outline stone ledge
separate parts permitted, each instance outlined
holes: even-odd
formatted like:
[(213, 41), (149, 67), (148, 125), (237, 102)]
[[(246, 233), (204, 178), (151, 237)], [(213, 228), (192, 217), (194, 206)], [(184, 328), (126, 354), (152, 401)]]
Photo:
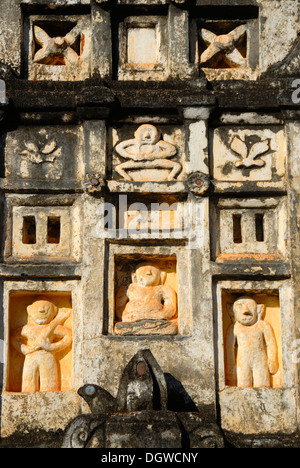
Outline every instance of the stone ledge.
[(28, 180), (5, 178), (0, 179), (0, 192), (11, 193), (28, 193), (32, 194), (37, 193), (60, 193), (64, 192), (79, 193), (83, 193), (84, 191), (82, 186), (81, 181), (75, 180), (47, 180)]
[(159, 194), (172, 193), (187, 193), (188, 191), (184, 182), (183, 181), (161, 182), (135, 182), (119, 181), (109, 180), (107, 183), (110, 193), (155, 193)]
[(256, 195), (259, 193), (268, 193), (268, 194), (276, 192), (276, 193), (285, 195), (288, 189), (286, 180), (274, 181), (261, 181), (257, 182), (253, 181), (243, 181), (227, 182), (212, 180), (212, 183), (214, 187), (214, 193), (219, 194), (230, 193), (234, 194), (239, 193), (239, 194), (244, 193), (248, 194), (252, 193)]
[(252, 260), (249, 266), (249, 260), (245, 260), (245, 262), (240, 262), (234, 261), (223, 263), (211, 263), (212, 275), (216, 277), (223, 277), (228, 276), (240, 278), (244, 277), (255, 276), (271, 277), (288, 278), (291, 276), (291, 267), (289, 263), (283, 262), (259, 262)]
[(74, 279), (81, 279), (81, 265), (77, 264), (70, 264), (70, 262), (64, 264), (61, 262), (58, 264), (50, 263), (46, 264), (44, 260), (43, 264), (23, 264), (18, 263), (14, 264), (0, 264), (0, 278), (6, 279), (9, 278), (20, 278), (24, 279), (35, 278), (54, 278), (65, 279), (69, 278)]

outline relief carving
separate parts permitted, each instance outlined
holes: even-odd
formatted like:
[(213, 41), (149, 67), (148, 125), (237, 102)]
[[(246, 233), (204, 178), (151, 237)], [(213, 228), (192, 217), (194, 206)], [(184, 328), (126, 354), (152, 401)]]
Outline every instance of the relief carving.
[(28, 319), (28, 323), (24, 326), (15, 330), (11, 336), (11, 341), (12, 345), (17, 352), (25, 356), (22, 378), (22, 393), (43, 391), (47, 392), (60, 390), (60, 380), (56, 355), (60, 352), (65, 350), (72, 345), (72, 333), (71, 329), (63, 325), (70, 316), (73, 310), (64, 308), (59, 309), (51, 300), (46, 297), (40, 297), (31, 305), (27, 307)]
[(207, 175), (200, 172), (194, 172), (196, 173), (191, 173), (188, 178), (186, 183), (189, 191), (195, 195), (197, 196), (201, 196), (205, 194), (209, 190), (210, 184), (210, 180), (208, 176)]
[(27, 30), (25, 36), (28, 37), (28, 43), (25, 43), (28, 66), (28, 76), (29, 80), (37, 81), (41, 80), (62, 81), (80, 81), (90, 77), (91, 41), (90, 20), (89, 15), (74, 15), (70, 16), (52, 15), (29, 15), (29, 23), (25, 27)]
[(34, 54), (33, 62), (36, 63), (50, 65), (77, 65), (80, 57), (74, 49), (77, 40), (81, 35), (81, 31), (77, 24), (66, 36), (50, 37), (41, 27), (34, 25), (34, 37), (36, 42), (41, 48)]
[(285, 136), (283, 130), (279, 126), (254, 128), (250, 126), (229, 126), (216, 129), (214, 133), (213, 151), (214, 165), (214, 178), (217, 180), (230, 182), (253, 181), (272, 181), (276, 182), (285, 177), (286, 169), (286, 156), (287, 152)]
[(230, 313), (233, 323), (227, 330), (225, 346), (227, 385), (240, 387), (244, 388), (251, 387), (257, 388), (262, 387), (271, 387), (271, 376), (276, 374), (279, 369), (277, 343), (272, 326), (263, 320), (264, 311), (265, 309), (264, 305), (258, 305), (254, 299), (245, 296), (240, 298), (234, 302)]
[(143, 263), (138, 265), (135, 272), (132, 276), (132, 283), (121, 287), (117, 293), (116, 300), (116, 315), (117, 321), (115, 329), (115, 333), (121, 335), (142, 335), (153, 334), (172, 335), (178, 333), (177, 307), (177, 295), (173, 288), (165, 284), (167, 274), (156, 265), (149, 263)]
[(244, 67), (247, 65), (247, 61), (240, 52), (237, 47), (238, 44), (247, 32), (247, 27), (244, 25), (240, 25), (227, 34), (218, 35), (204, 28), (201, 29), (201, 37), (208, 48), (201, 54), (200, 61), (202, 65), (207, 65), (210, 61), (210, 67), (217, 68), (220, 55), (224, 58), (229, 68)]
[(265, 166), (266, 162), (261, 158), (257, 159), (258, 157), (263, 155), (270, 150), (270, 144), (269, 140), (260, 141), (255, 143), (248, 149), (246, 143), (239, 138), (235, 137), (232, 142), (230, 147), (232, 151), (239, 155), (243, 159), (236, 162), (235, 165), (238, 168), (242, 168), (261, 167)]
[(42, 164), (46, 162), (54, 162), (57, 157), (61, 156), (62, 150), (57, 144), (55, 140), (53, 140), (41, 148), (39, 148), (35, 143), (31, 142), (24, 142), (26, 149), (19, 154), (24, 158), (28, 159), (31, 163), (36, 164)]
[[(142, 170), (156, 169), (169, 170), (171, 171), (166, 178), (163, 170), (160, 180), (162, 181), (166, 180), (171, 181), (175, 179), (182, 169), (182, 165), (177, 162), (171, 161), (167, 158), (173, 158), (177, 153), (177, 148), (172, 144), (162, 140), (159, 132), (155, 126), (146, 124), (139, 127), (135, 134), (135, 138), (120, 143), (116, 146), (116, 150), (119, 155), (129, 161), (120, 164), (116, 167), (116, 171), (126, 180), (136, 180), (134, 175), (128, 174), (128, 171), (141, 169)], [(151, 171), (145, 171), (144, 180), (151, 180)]]
[(91, 194), (97, 193), (101, 193), (103, 190), (106, 184), (104, 177), (100, 174), (87, 174), (85, 179), (83, 183), (83, 185), (86, 191)]

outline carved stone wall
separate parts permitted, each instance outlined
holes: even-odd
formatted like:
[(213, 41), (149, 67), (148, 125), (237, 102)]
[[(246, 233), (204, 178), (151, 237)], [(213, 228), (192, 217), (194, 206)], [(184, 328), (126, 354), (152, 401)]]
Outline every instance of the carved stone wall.
[(0, 270), (1, 408), (1, 445), (5, 447), (146, 447), (146, 443), (163, 446), (163, 429), (174, 435), (165, 442), (167, 448), (238, 447), (299, 447), (299, 355), (300, 305), (299, 169), (300, 93), (299, 0), (1, 0), (0, 35)]

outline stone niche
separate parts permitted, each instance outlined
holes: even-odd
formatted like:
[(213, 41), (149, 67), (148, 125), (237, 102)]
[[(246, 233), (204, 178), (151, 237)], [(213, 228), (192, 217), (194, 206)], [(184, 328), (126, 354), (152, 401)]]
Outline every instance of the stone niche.
[[(72, 389), (73, 368), (72, 347), (72, 305), (71, 292), (46, 292), (48, 293), (19, 291), (11, 291), (9, 295), (9, 327), (10, 344), (8, 352), (8, 371), (6, 391), (17, 393), (29, 393), (51, 391), (67, 391)], [(49, 304), (54, 308), (48, 315)]]
[(212, 234), (212, 242), (214, 253), (214, 259), (218, 262), (233, 260), (237, 259), (241, 260), (250, 258), (258, 260), (282, 260), (286, 258), (287, 254), (287, 243), (286, 234), (288, 225), (286, 199), (278, 198), (236, 199), (219, 199), (212, 207), (212, 221), (218, 228)]
[(162, 258), (144, 257), (139, 259), (116, 257), (116, 280), (115, 284), (116, 290), (115, 334), (120, 335), (174, 335), (178, 334), (178, 303), (177, 299), (178, 289), (178, 282), (176, 268), (176, 258)]
[(47, 261), (54, 262), (58, 260), (73, 261), (79, 261), (81, 257), (81, 227), (80, 223), (81, 201), (71, 196), (62, 198), (58, 198), (54, 196), (32, 196), (28, 198), (23, 195), (8, 195), (6, 199), (7, 213), (6, 223), (7, 231), (5, 250), (5, 262), (12, 262), (26, 261), (41, 262)]
[[(253, 365), (253, 373), (261, 371), (262, 367), (263, 354), (267, 351), (267, 343), (271, 346), (275, 344), (273, 352), (273, 357), (275, 365), (274, 373), (270, 374), (266, 368), (267, 380), (270, 379), (270, 388), (282, 388), (282, 349), (281, 326), (281, 316), (279, 296), (278, 291), (265, 291), (261, 292), (249, 291), (224, 291), (222, 295), (223, 309), (223, 335), (225, 347), (224, 354), (225, 380), (226, 385), (231, 386), (247, 387), (249, 385), (235, 382), (236, 375), (233, 375), (233, 369), (230, 364), (230, 353), (235, 352), (241, 354), (239, 351), (239, 341), (249, 337), (248, 349), (247, 354), (251, 355), (251, 359), (255, 355), (257, 362), (247, 362), (246, 356), (240, 356), (242, 363), (240, 372), (245, 374), (248, 372), (247, 378), (253, 382), (249, 387), (256, 385), (251, 378), (249, 369)], [(252, 330), (254, 330), (253, 326), (242, 326), (243, 335), (240, 331), (233, 332), (236, 336), (236, 341), (232, 350), (230, 336), (233, 324), (244, 324), (244, 318), (240, 319), (237, 309), (239, 306), (242, 310), (241, 315), (252, 319), (252, 313), (255, 308), (255, 302), (257, 306), (258, 321), (267, 325), (268, 329), (262, 325), (256, 337)], [(258, 334), (262, 334), (265, 344), (262, 350), (258, 345), (259, 341)], [(249, 344), (253, 340), (253, 350)]]
[(143, 16), (129, 16), (120, 21), (119, 26), (119, 49), (117, 54), (119, 58), (118, 69), (118, 80), (165, 80), (168, 75), (168, 49), (167, 45), (168, 37), (167, 33), (168, 29), (167, 16), (153, 16), (145, 15)]
[(123, 181), (146, 182), (159, 182), (179, 180), (184, 180), (186, 172), (186, 135), (184, 130), (181, 126), (175, 127), (165, 125), (157, 126), (152, 124), (132, 125), (125, 124), (119, 127), (109, 128), (109, 140), (110, 152), (114, 152), (111, 165), (108, 169), (111, 174), (113, 179)]
[(230, 6), (222, 10), (221, 16), (219, 18), (217, 9), (213, 7), (203, 7), (197, 15), (197, 8), (191, 20), (190, 27), (190, 50), (191, 62), (199, 66), (201, 70), (209, 80), (222, 79), (254, 79), (257, 75), (259, 43), (257, 43), (259, 31), (258, 14), (258, 9), (255, 7), (245, 7), (239, 8)]
[(290, 433), (294, 431), (296, 426), (296, 365), (292, 358), (293, 348), (294, 316), (291, 284), (289, 280), (275, 281), (246, 281), (220, 281), (216, 286), (216, 311), (218, 323), (217, 331), (218, 351), (218, 381), (222, 428), (235, 433), (256, 434), (283, 432)]
[(270, 126), (270, 128), (248, 127), (239, 127), (235, 126), (229, 127), (226, 126), (215, 129), (212, 137), (213, 147), (213, 175), (215, 180), (226, 182), (241, 182), (248, 181), (277, 183), (285, 177), (286, 165), (286, 141), (284, 130), (279, 126)]
[[(82, 350), (79, 340), (81, 333), (81, 318), (80, 285), (78, 281), (58, 279), (50, 281), (21, 280), (5, 281), (3, 285), (4, 362), (3, 381), (1, 431), (2, 437), (8, 437), (22, 432), (25, 426), (33, 431), (54, 431), (64, 430), (69, 421), (80, 413), (82, 405), (80, 399), (75, 390), (82, 385)], [(46, 301), (53, 305), (48, 309), (44, 304), (44, 310), (37, 310), (36, 306), (32, 308), (33, 304), (39, 300)], [(22, 351), (26, 352), (26, 339), (28, 345), (33, 344), (31, 340), (36, 340), (36, 346), (41, 349), (30, 349), (34, 352), (25, 357)], [(23, 376), (27, 381), (28, 375), (35, 386), (31, 388), (23, 386)], [(50, 319), (49, 324), (45, 323), (45, 314)], [(43, 366), (37, 367), (39, 358)], [(20, 349), (20, 341), (25, 347)], [(26, 357), (29, 358), (24, 369)], [(31, 315), (31, 323), (27, 322)], [(48, 316), (49, 309), (52, 316)], [(40, 324), (36, 322), (41, 319)]]
[(192, 329), (191, 308), (188, 297), (184, 292), (188, 286), (183, 278), (187, 275), (188, 261), (185, 250), (179, 246), (174, 249), (167, 247), (159, 247), (138, 248), (140, 253), (136, 253), (136, 248), (129, 246), (120, 246), (112, 244), (110, 248), (108, 300), (109, 315), (106, 319), (107, 334), (127, 336), (134, 335), (156, 335), (160, 336), (175, 335), (189, 335)]
[(186, 215), (187, 209), (184, 201), (173, 196), (169, 196), (165, 195), (163, 201), (158, 197), (152, 196), (140, 196), (137, 202), (137, 197), (130, 194), (130, 196), (120, 196), (114, 205), (117, 206), (116, 214), (117, 225), (119, 229), (119, 236), (123, 235), (132, 239), (183, 239), (187, 237), (187, 230), (190, 226)]
[[(142, 232), (154, 229), (158, 231), (174, 231), (181, 227), (180, 210), (175, 200), (164, 207), (162, 203), (154, 204), (160, 207), (152, 213), (148, 204), (145, 204), (145, 210), (141, 209), (141, 203), (137, 204), (132, 203), (124, 214), (120, 228), (129, 230), (136, 229)], [(152, 218), (158, 221), (153, 225)], [(152, 217), (151, 219), (150, 213)]]
[(83, 152), (82, 145), (83, 137), (81, 127), (77, 126), (67, 127), (48, 126), (44, 127), (36, 126), (38, 127), (19, 127), (16, 131), (8, 132), (5, 136), (6, 144), (5, 148), (6, 178), (13, 179), (35, 180), (44, 182), (56, 180), (76, 180), (84, 177), (83, 170)]
[(30, 16), (25, 19), (24, 32), (24, 54), (26, 58), (26, 74), (29, 80), (75, 81), (80, 81), (91, 77), (91, 25), (90, 16), (86, 15), (70, 16), (56, 16), (46, 15), (44, 16)]

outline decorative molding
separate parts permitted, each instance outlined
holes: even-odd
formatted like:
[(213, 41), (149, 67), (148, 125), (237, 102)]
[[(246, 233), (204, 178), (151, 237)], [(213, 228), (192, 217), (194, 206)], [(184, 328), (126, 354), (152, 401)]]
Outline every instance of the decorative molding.
[(91, 194), (97, 193), (101, 193), (106, 185), (105, 179), (102, 175), (96, 174), (87, 174), (83, 185), (86, 191)]
[(190, 174), (188, 178), (186, 183), (189, 191), (190, 192), (197, 196), (203, 196), (208, 190), (210, 186), (210, 181), (209, 177), (205, 174), (200, 172), (197, 172)]

